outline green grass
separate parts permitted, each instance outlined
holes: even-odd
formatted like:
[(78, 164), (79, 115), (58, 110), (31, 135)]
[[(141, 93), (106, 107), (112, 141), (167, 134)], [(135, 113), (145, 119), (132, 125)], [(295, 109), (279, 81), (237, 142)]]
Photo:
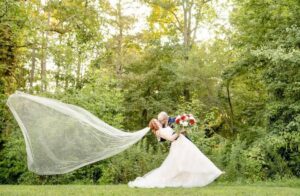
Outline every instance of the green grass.
[(209, 195), (218, 196), (216, 195), (229, 196), (241, 195), (246, 196), (251, 195), (275, 196), (279, 195), (288, 196), (293, 196), (300, 195), (300, 178), (295, 180), (292, 180), (280, 182), (259, 182), (251, 184), (227, 183), (213, 183), (205, 187), (193, 188), (166, 188), (162, 189), (154, 188), (150, 189), (134, 188), (130, 188), (126, 185), (122, 184), (123, 185), (0, 185), (0, 195), (36, 195), (49, 195), (53, 196), (60, 195), (131, 195), (173, 195), (171, 196), (180, 195), (202, 195), (204, 196)]

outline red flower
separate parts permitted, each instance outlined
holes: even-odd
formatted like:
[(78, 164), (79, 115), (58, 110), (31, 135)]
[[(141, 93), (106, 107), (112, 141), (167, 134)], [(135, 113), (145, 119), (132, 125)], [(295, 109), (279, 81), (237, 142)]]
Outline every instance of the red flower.
[(183, 115), (181, 116), (181, 120), (186, 120), (187, 116)]
[(180, 123), (180, 118), (181, 120), (180, 116), (177, 116), (175, 120), (175, 123), (178, 124)]
[(194, 118), (191, 118), (189, 122), (191, 125), (194, 125), (196, 122)]

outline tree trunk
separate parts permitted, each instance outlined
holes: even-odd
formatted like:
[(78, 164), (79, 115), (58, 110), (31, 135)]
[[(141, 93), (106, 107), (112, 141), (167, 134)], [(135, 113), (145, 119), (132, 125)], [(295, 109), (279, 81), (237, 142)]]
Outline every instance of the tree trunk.
[(76, 89), (80, 89), (81, 87), (81, 66), (82, 68), (81, 63), (81, 52), (79, 49), (78, 54), (77, 64), (76, 79)]
[[(46, 72), (47, 72), (46, 66), (47, 54), (48, 35), (48, 33), (47, 31), (42, 34), (44, 35), (43, 38), (42, 48), (41, 65), (41, 91), (46, 91), (47, 89), (47, 76)], [(50, 23), (50, 14), (48, 11), (48, 19), (47, 24), (49, 27)]]
[(184, 18), (182, 19), (184, 19), (183, 24), (184, 22), (183, 27), (183, 31), (184, 45), (183, 43), (184, 51), (184, 60), (188, 60), (188, 16), (187, 7), (188, 1), (183, 0), (182, 2), (183, 14)]
[[(191, 47), (191, 43), (192, 39), (191, 34), (192, 36), (192, 28), (191, 24), (192, 20), (192, 8), (194, 5), (194, 1), (184, 0), (182, 0), (183, 18), (184, 19), (183, 24), (183, 29), (184, 47), (184, 59), (186, 62), (189, 58), (189, 54)], [(196, 21), (196, 25), (198, 22), (199, 21)], [(197, 28), (197, 27), (198, 26), (194, 27)], [(195, 29), (194, 29), (195, 31), (197, 30)]]
[(31, 62), (32, 62), (31, 66), (30, 75), (30, 90), (32, 93), (33, 88), (33, 84), (35, 75), (36, 59), (36, 50), (37, 49), (33, 48), (32, 53)]
[(45, 55), (46, 46), (44, 38), (43, 39), (43, 40), (41, 52), (41, 91), (45, 91), (46, 89), (46, 83), (45, 85), (46, 81), (46, 53)]
[(230, 94), (230, 82), (227, 82), (226, 87), (227, 94), (228, 104), (230, 109), (231, 121), (231, 130), (233, 134), (234, 119), (233, 107), (232, 106)]
[(122, 74), (123, 70), (123, 47), (123, 32), (124, 28), (123, 24), (122, 11), (121, 0), (119, 0), (118, 5), (117, 3), (117, 8), (118, 16), (117, 14), (118, 20), (117, 18), (118, 22), (119, 34), (117, 38), (117, 54), (116, 71), (117, 75), (119, 78)]
[(65, 83), (64, 88), (65, 92), (68, 88), (69, 86), (69, 65), (66, 65), (65, 70), (66, 70), (64, 79)]

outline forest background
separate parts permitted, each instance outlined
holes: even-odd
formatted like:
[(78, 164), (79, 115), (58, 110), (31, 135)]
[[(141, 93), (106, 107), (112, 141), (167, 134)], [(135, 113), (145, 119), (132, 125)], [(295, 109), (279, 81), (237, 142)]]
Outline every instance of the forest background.
[(139, 0), (61, 0), (1, 0), (0, 8), (0, 184), (64, 184), (69, 183), (100, 184), (114, 184), (125, 183), (159, 166), (168, 154), (169, 142), (159, 143), (150, 132), (142, 140), (125, 151), (108, 159), (84, 167), (64, 175), (41, 176), (28, 171), (24, 139), (21, 131), (6, 104), (7, 97), (17, 90), (36, 95), (53, 98), (85, 108), (107, 123), (125, 131), (137, 131), (147, 126), (150, 119), (156, 117), (160, 111), (166, 111), (171, 116), (191, 112), (198, 120), (197, 129), (189, 134), (191, 141), (220, 168), (227, 172), (219, 181), (257, 181), (271, 179), (300, 177), (300, 4), (299, 0)]

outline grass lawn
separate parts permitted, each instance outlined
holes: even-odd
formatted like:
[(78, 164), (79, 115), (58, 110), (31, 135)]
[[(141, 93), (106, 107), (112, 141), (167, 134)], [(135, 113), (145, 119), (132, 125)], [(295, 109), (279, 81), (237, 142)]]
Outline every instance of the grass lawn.
[(154, 188), (150, 189), (130, 188), (125, 184), (117, 185), (0, 185), (0, 195), (24, 195), (28, 196), (35, 195), (49, 195), (53, 196), (60, 195), (131, 195), (173, 195), (171, 196), (180, 195), (184, 195), (188, 196), (193, 195), (211, 195), (215, 196), (219, 195), (224, 196), (230, 196), (241, 195), (246, 196), (251, 195), (275, 196), (279, 195), (288, 196), (300, 195), (300, 179), (291, 180), (278, 182), (260, 182), (251, 184), (225, 183), (219, 183), (215, 182), (205, 187), (193, 188), (166, 188), (162, 189)]

